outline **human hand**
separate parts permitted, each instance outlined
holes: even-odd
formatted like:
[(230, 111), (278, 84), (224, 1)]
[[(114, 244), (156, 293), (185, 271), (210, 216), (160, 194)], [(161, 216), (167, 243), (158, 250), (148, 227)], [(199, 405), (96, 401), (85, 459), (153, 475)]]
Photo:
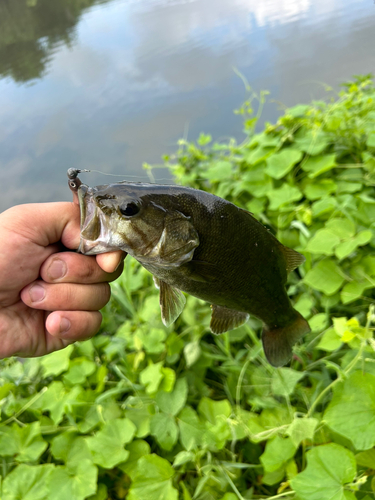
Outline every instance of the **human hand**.
[(43, 355), (62, 348), (75, 341), (90, 338), (98, 331), (101, 321), (100, 309), (108, 302), (110, 295), (109, 282), (117, 278), (122, 272), (124, 252), (114, 252), (93, 257), (64, 251), (64, 248), (73, 249), (78, 248), (80, 236), (79, 215), (79, 207), (76, 203), (59, 202), (23, 205), (16, 206), (0, 214), (0, 358), (16, 355), (26, 357)]

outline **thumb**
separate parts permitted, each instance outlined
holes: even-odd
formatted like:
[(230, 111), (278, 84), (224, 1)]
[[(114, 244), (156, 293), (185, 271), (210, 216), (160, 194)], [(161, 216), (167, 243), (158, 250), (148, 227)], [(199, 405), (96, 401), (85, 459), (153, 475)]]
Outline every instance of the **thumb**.
[(80, 210), (77, 204), (69, 202), (56, 202), (54, 203), (43, 203), (19, 205), (11, 208), (0, 215), (1, 225), (10, 231), (18, 234), (26, 238), (35, 244), (46, 247), (60, 241), (68, 248), (73, 249), (78, 248), (80, 237)]

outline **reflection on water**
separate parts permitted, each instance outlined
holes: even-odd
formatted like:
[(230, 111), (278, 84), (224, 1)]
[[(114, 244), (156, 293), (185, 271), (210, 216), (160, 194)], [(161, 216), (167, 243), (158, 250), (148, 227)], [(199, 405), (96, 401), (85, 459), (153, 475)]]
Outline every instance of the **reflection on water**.
[[(243, 84), (232, 68), (240, 69), (254, 89), (269, 89), (274, 101), (265, 110), (263, 119), (274, 120), (279, 112), (277, 101), (288, 106), (324, 95), (322, 81), (334, 86), (354, 74), (374, 71), (375, 5), (368, 0), (264, 0), (171, 0), (108, 0), (104, 2), (89, 0), (0, 0), (0, 111), (0, 184), (7, 187), (0, 200), (0, 210), (16, 203), (70, 198), (66, 183), (66, 168), (91, 168), (113, 173), (121, 173), (124, 178), (146, 179), (141, 167), (143, 162), (158, 163), (161, 155), (174, 150), (177, 139), (186, 133), (191, 140), (202, 131), (209, 132), (218, 140), (231, 136), (241, 139), (242, 124), (232, 110), (239, 106), (245, 95)], [(85, 178), (90, 184), (107, 182), (106, 177), (93, 174)], [(165, 171), (159, 171), (159, 177), (165, 178)]]
[(84, 10), (98, 2), (94, 0), (36, 0), (0, 0), (0, 77), (10, 77), (17, 82), (25, 82), (42, 77), (46, 72), (46, 66), (59, 44), (64, 43), (68, 46), (72, 46), (74, 42), (75, 32), (74, 30)]

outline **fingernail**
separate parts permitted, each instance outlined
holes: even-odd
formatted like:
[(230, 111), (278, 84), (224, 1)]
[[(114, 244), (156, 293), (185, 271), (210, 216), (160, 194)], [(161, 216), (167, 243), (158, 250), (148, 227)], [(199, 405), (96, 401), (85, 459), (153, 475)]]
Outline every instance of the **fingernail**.
[(60, 325), (60, 334), (64, 334), (65, 333), (70, 329), (71, 325), (70, 321), (66, 318), (61, 318)]
[(32, 286), (30, 290), (29, 291), (29, 295), (32, 302), (39, 302), (43, 300), (45, 296), (45, 291), (43, 287), (39, 285), (35, 284), (37, 285)]
[(114, 271), (114, 272), (117, 271), (118, 268), (122, 265), (124, 261), (126, 256), (127, 256), (127, 253), (124, 253), (126, 254), (122, 257), (121, 258), (120, 262), (119, 262)]
[(55, 279), (59, 279), (65, 276), (67, 269), (66, 263), (60, 259), (54, 259), (50, 265), (47, 271), (48, 274), (50, 278)]

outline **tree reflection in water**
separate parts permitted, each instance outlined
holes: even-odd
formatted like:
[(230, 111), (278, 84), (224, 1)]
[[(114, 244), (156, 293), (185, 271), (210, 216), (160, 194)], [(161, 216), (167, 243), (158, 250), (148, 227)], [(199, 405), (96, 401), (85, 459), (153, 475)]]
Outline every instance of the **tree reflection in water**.
[(43, 77), (47, 71), (48, 65), (56, 47), (61, 44), (70, 45), (74, 43), (76, 26), (85, 10), (94, 5), (108, 2), (110, 0), (0, 0), (0, 78), (9, 77), (18, 82), (25, 82)]

